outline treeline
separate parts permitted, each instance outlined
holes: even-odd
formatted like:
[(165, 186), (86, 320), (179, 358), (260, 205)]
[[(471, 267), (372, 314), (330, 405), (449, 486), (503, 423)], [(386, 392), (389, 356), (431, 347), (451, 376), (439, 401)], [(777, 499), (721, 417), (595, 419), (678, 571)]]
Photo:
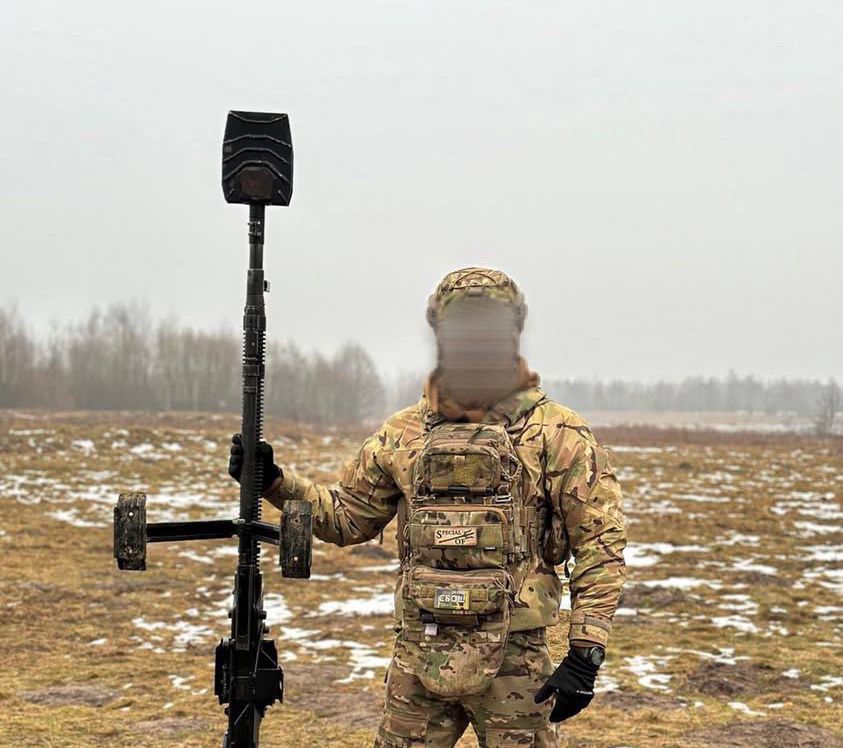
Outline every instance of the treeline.
[(726, 378), (702, 377), (688, 377), (679, 382), (664, 382), (645, 383), (615, 380), (606, 382), (590, 379), (565, 379), (545, 382), (545, 389), (556, 399), (584, 412), (600, 410), (684, 411), (739, 411), (774, 414), (790, 414), (813, 417), (817, 414), (830, 390), (837, 390), (834, 381), (825, 383), (814, 380), (775, 380), (766, 382), (752, 376), (740, 376), (731, 372)]
[[(58, 409), (240, 410), (240, 339), (236, 333), (195, 331), (170, 321), (152, 322), (143, 306), (120, 304), (92, 312), (85, 321), (57, 327), (43, 337), (34, 336), (14, 308), (0, 308), (0, 407), (42, 407)], [(292, 343), (269, 342), (265, 412), (302, 423), (348, 425), (375, 419), (418, 400), (423, 380), (422, 374), (407, 373), (386, 384), (365, 349), (351, 342), (332, 356), (303, 352)], [(556, 399), (580, 411), (615, 410), (741, 411), (790, 414), (815, 417), (821, 412), (840, 413), (839, 390), (833, 383), (805, 380), (765, 381), (732, 373), (724, 378), (689, 377), (679, 382), (645, 383), (588, 379), (544, 380), (545, 389)]]
[[(0, 407), (43, 407), (59, 409), (240, 410), (241, 340), (231, 332), (200, 332), (165, 321), (153, 324), (142, 307), (123, 304), (92, 312), (86, 321), (56, 329), (41, 340), (33, 336), (14, 309), (0, 309)], [(355, 424), (383, 414), (387, 406), (386, 389), (369, 355), (358, 345), (350, 343), (331, 357), (304, 353), (291, 343), (268, 343), (267, 378), (272, 384), (266, 392), (265, 411), (288, 419), (315, 424)]]

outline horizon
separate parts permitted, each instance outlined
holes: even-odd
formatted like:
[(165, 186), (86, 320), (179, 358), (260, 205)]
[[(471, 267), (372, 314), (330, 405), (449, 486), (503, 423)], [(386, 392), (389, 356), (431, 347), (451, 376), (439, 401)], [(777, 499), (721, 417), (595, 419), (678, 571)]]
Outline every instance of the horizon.
[[(725, 383), (733, 379), (740, 381), (752, 380), (766, 386), (778, 383), (812, 383), (819, 384), (838, 383), (839, 379), (834, 376), (765, 376), (753, 371), (741, 371), (731, 367), (725, 371), (704, 373), (696, 372), (687, 372), (672, 378), (654, 376), (650, 378), (607, 377), (597, 374), (585, 375), (545, 372), (533, 368), (527, 358), (527, 363), (540, 375), (541, 383), (558, 384), (566, 382), (651, 386), (659, 384), (676, 385), (695, 380), (713, 381)], [(288, 338), (276, 337), (268, 330), (267, 340), (268, 346), (292, 346), (300, 353), (308, 357), (320, 356), (329, 360), (339, 355), (345, 346), (358, 345), (370, 356), (378, 374), (388, 386), (397, 386), (404, 377), (424, 377), (433, 369), (433, 360), (429, 367), (414, 370), (406, 369), (391, 369), (381, 366), (372, 354), (360, 340), (350, 339), (338, 342), (334, 348), (320, 348)], [(133, 308), (146, 317), (151, 335), (160, 325), (173, 324), (176, 330), (212, 335), (222, 334), (238, 340), (240, 333), (235, 326), (227, 324), (209, 329), (198, 328), (182, 324), (180, 320), (172, 316), (154, 317), (146, 305), (134, 306), (135, 302), (124, 304), (117, 302), (110, 307)], [(107, 308), (96, 308), (80, 319), (61, 322), (53, 320), (56, 326), (46, 325), (40, 329), (28, 321), (14, 304), (4, 306), (0, 303), (0, 316), (11, 311), (16, 311), (18, 320), (39, 345), (43, 346), (51, 333), (59, 331), (69, 335), (74, 327), (91, 318), (95, 311), (106, 314)], [(272, 348), (267, 348), (267, 362), (272, 360)]]

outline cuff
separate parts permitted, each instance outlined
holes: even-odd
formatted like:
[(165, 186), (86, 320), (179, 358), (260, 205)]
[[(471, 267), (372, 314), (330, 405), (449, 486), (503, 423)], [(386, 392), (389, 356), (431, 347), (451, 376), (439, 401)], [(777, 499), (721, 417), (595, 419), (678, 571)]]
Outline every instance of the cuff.
[(282, 473), (273, 483), (267, 491), (262, 495), (269, 501), (280, 508), (281, 504), (286, 500), (297, 499), (306, 499), (305, 495), (309, 482), (298, 476), (290, 470), (284, 469)]
[(588, 614), (583, 611), (574, 611), (571, 615), (571, 619), (568, 638), (570, 642), (587, 642), (591, 645), (598, 645), (606, 648), (611, 630), (611, 621)]

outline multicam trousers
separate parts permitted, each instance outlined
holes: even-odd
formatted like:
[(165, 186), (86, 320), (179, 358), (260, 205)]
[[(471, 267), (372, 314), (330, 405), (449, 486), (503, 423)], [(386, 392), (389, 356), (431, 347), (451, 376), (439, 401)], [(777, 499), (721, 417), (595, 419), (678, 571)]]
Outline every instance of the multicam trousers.
[(400, 636), (388, 670), (385, 709), (374, 748), (452, 748), (471, 722), (481, 748), (558, 748), (557, 726), (548, 721), (553, 699), (536, 706), (532, 697), (554, 670), (545, 641), (544, 628), (510, 633), (502, 667), (486, 691), (474, 695), (450, 699), (440, 698), (426, 690), (415, 676), (401, 665), (401, 649)]

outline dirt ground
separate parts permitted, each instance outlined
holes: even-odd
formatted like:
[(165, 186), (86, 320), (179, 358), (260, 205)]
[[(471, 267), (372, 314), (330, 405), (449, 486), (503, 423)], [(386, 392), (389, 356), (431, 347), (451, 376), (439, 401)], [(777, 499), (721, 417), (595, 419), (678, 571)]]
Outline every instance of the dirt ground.
[[(628, 577), (607, 660), (598, 679), (599, 693), (588, 710), (564, 725), (562, 745), (573, 748), (689, 746), (830, 748), (843, 745), (843, 448), (841, 441), (792, 436), (606, 427), (596, 433), (612, 451), (625, 493), (629, 526)], [(0, 746), (220, 746), (225, 720), (213, 694), (213, 649), (228, 625), (226, 615), (236, 557), (233, 540), (151, 545), (146, 573), (119, 572), (112, 557), (111, 512), (119, 491), (146, 491), (149, 520), (235, 516), (236, 488), (225, 473), (228, 437), (238, 426), (237, 417), (217, 414), (57, 413), (0, 411)], [(389, 527), (383, 541), (343, 549), (315, 543), (312, 580), (282, 580), (275, 548), (264, 555), (267, 617), (282, 656), (287, 681), (285, 705), (272, 707), (263, 723), (262, 746), (370, 746), (382, 702), (383, 678), (392, 643), (391, 592), (396, 569), (394, 529)], [(320, 433), (272, 422), (266, 428), (280, 462), (328, 482), (360, 443), (360, 433)], [(563, 657), (565, 632), (561, 625), (549, 633), (552, 654)], [(276, 522), (278, 513), (267, 509), (265, 519)], [(459, 746), (477, 745), (471, 734)]]

